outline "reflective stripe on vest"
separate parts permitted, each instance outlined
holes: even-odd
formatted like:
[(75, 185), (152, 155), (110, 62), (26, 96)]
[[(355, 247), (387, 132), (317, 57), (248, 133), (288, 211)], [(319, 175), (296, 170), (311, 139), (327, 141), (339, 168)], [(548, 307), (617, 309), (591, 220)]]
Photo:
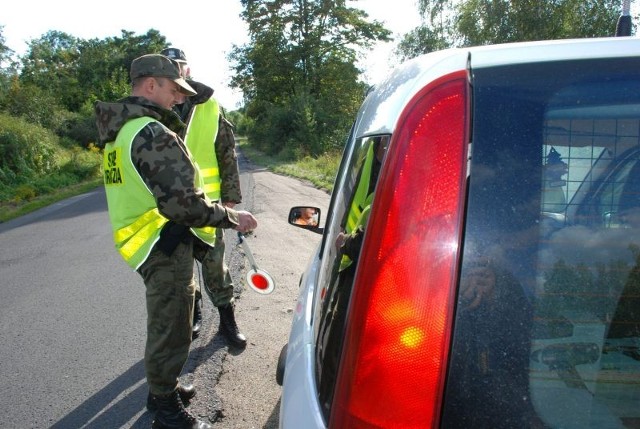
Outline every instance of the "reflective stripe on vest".
[[(221, 183), (214, 143), (218, 132), (219, 106), (215, 99), (211, 98), (205, 102), (195, 105), (188, 122), (188, 126), (185, 136), (185, 143), (196, 165), (202, 183), (201, 187), (210, 200), (218, 202), (221, 196)], [(215, 241), (215, 228), (210, 227), (192, 228), (193, 233), (206, 244), (213, 246)]]
[(141, 129), (155, 120), (149, 117), (141, 117), (127, 122), (118, 133), (115, 142), (108, 142), (104, 150), (104, 181), (115, 246), (126, 262), (135, 270), (146, 260), (153, 246), (159, 238), (161, 229), (168, 220), (160, 214), (157, 208), (155, 199), (136, 169), (131, 159), (131, 146), (135, 137)]

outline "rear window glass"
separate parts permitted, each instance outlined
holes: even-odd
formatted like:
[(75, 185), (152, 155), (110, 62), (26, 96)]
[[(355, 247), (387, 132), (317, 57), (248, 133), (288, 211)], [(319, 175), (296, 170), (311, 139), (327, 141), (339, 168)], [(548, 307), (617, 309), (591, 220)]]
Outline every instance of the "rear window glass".
[(640, 428), (640, 87), (640, 59), (559, 62), (473, 70), (473, 129), (464, 249), (442, 423), (445, 428), (489, 427), (494, 428)]

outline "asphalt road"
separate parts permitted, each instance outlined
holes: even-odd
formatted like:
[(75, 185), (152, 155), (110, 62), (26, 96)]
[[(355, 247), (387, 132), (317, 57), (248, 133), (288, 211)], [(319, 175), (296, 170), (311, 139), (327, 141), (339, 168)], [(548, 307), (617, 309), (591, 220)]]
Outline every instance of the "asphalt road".
[[(152, 417), (144, 408), (147, 392), (142, 358), (145, 338), (144, 286), (140, 278), (120, 258), (113, 246), (103, 189), (92, 191), (0, 225), (0, 378), (4, 381), (5, 393), (0, 396), (0, 428), (150, 428)], [(238, 324), (250, 343), (244, 351), (229, 349), (218, 332), (218, 314), (205, 298), (203, 332), (194, 343), (182, 378), (197, 385), (198, 393), (190, 408), (193, 413), (210, 420), (215, 428), (277, 428), (280, 388), (275, 381), (276, 361), (282, 345), (286, 343), (300, 275), (320, 239), (319, 235), (287, 225), (286, 218), (290, 207), (299, 204), (313, 204), (322, 208), (324, 217), (329, 198), (327, 194), (297, 180), (254, 168), (241, 159), (244, 202), (238, 207), (254, 212), (260, 225), (247, 240), (257, 264), (275, 279), (277, 289), (270, 295), (260, 295), (246, 288), (244, 277), (248, 266), (234, 230), (227, 233), (227, 257), (236, 286)]]

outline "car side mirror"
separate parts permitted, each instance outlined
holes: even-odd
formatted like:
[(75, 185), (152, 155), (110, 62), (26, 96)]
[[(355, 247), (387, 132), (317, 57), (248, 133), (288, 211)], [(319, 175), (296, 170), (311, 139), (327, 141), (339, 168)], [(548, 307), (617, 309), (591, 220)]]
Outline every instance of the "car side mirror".
[(288, 220), (288, 224), (305, 229), (311, 230), (315, 232), (322, 233), (323, 229), (319, 227), (321, 216), (321, 212), (320, 208), (311, 206), (295, 206), (290, 209)]

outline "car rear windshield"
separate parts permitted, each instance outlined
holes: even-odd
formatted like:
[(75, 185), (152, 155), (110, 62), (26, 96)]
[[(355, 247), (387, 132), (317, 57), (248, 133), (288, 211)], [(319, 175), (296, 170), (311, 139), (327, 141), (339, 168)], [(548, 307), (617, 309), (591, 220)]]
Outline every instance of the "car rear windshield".
[(640, 428), (640, 161), (640, 58), (552, 62), (472, 70), (473, 100), (473, 123), (469, 184), (463, 252), (449, 368), (441, 426), (445, 428)]

